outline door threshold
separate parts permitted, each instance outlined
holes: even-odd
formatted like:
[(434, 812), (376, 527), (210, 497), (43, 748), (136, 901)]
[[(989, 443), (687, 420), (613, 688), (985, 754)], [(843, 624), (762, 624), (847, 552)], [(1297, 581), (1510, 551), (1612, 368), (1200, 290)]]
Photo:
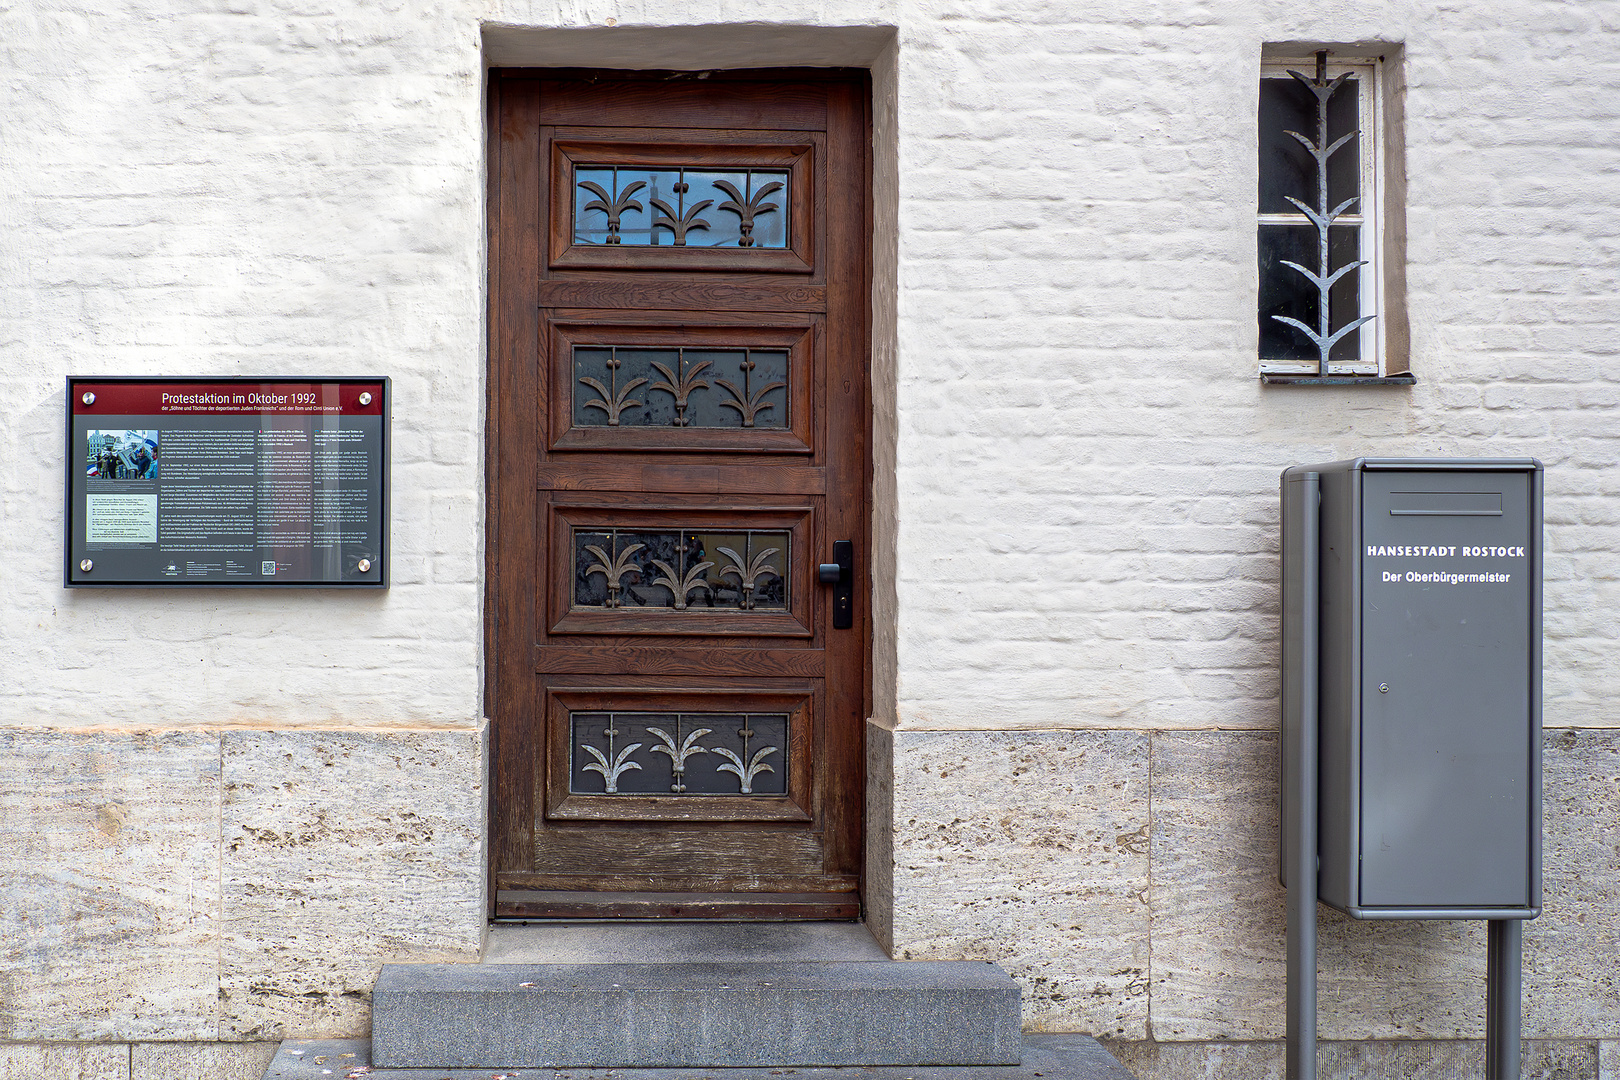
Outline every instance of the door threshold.
[(481, 964), (605, 964), (798, 962), (811, 963), (856, 961), (888, 962), (889, 956), (863, 923), (798, 921), (786, 922), (655, 921), (651, 922), (597, 920), (583, 921), (554, 920), (543, 922), (501, 922), (491, 927)]
[(856, 893), (710, 893), (688, 892), (606, 892), (531, 890), (498, 890), (494, 915), (498, 921), (514, 920), (593, 919), (618, 920), (626, 919), (760, 921), (855, 921), (861, 917), (859, 898)]

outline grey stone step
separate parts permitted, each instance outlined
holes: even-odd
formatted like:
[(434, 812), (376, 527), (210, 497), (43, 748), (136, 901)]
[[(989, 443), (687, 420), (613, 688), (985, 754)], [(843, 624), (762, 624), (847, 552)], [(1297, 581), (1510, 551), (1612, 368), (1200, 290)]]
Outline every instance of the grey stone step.
[(1019, 985), (993, 964), (967, 961), (887, 962), (756, 962), (752, 963), (385, 965), (372, 995), (372, 1050), (377, 1065), (393, 1068), (694, 1067), (1017, 1064), (1021, 1050)]
[(654, 963), (718, 963), (776, 961), (887, 961), (891, 959), (864, 924), (828, 922), (713, 923), (664, 921), (651, 923), (601, 922), (498, 923), (490, 926), (481, 964)]
[(264, 1080), (493, 1080), (496, 1076), (503, 1080), (1137, 1080), (1090, 1036), (1071, 1034), (1027, 1034), (1022, 1037), (1021, 1065), (890, 1066), (730, 1069), (718, 1077), (714, 1069), (666, 1068), (609, 1069), (515, 1069), (494, 1073), (487, 1069), (395, 1069), (372, 1066), (368, 1040), (284, 1042), (264, 1075)]

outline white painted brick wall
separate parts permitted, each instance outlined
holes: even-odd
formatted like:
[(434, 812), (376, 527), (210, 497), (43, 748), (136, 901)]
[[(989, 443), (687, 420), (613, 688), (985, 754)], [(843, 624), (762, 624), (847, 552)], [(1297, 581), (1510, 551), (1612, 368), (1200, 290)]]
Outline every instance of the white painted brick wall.
[[(0, 697), (0, 721), (28, 725), (255, 723), (472, 723), (479, 715), (482, 430), (481, 73), (476, 13), (441, 4), (71, 2), (0, 7), (5, 77), (0, 83), (0, 386), (0, 453), (12, 464), (0, 479), (0, 580), (6, 602), (0, 645), (12, 663)], [(308, 592), (66, 591), (60, 588), (63, 378), (67, 375), (389, 375), (394, 378), (393, 587), (385, 596)]]
[[(536, 26), (898, 23), (898, 723), (914, 727), (1259, 726), (1273, 723), (1276, 474), (1286, 463), (1357, 454), (1538, 454), (1548, 463), (1548, 723), (1612, 725), (1602, 702), (1618, 690), (1616, 548), (1616, 249), (1620, 244), (1617, 3), (1349, 4), (1086, 2), (732, 3), (189, 4), (14, 4), (0, 13), (9, 76), (0, 87), (5, 292), (0, 304), (5, 529), (0, 562), (9, 608), (0, 639), (17, 670), (3, 695), (8, 722), (466, 722), (479, 712), (482, 314), (480, 21)], [(394, 588), (386, 595), (65, 592), (59, 587), (61, 379), (67, 374), (387, 373), (395, 377)], [(1407, 49), (1411, 354), (1421, 384), (1412, 391), (1261, 390), (1253, 373), (1254, 74), (1263, 40), (1401, 40)], [(719, 47), (715, 62), (762, 62)]]
[[(900, 75), (899, 724), (912, 727), (1269, 727), (1275, 725), (1276, 475), (1286, 464), (1368, 454), (1537, 455), (1548, 464), (1547, 722), (1613, 727), (1615, 609), (1616, 389), (1611, 360), (1620, 345), (1615, 253), (1620, 237), (1620, 56), (1612, 42), (1620, 10), (1615, 4), (1064, 4), (944, 4), (904, 23)], [(1262, 41), (1383, 39), (1405, 43), (1412, 366), (1421, 383), (1411, 391), (1262, 389), (1254, 383), (1254, 78)]]

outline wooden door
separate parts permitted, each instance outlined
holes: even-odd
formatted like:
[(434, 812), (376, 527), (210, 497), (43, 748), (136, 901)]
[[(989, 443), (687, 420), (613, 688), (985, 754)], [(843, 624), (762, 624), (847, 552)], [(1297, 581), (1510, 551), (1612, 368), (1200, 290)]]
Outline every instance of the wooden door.
[(495, 769), (492, 855), (497, 917), (667, 916), (852, 918), (858, 916), (867, 672), (869, 92), (863, 76), (816, 72), (713, 74), (493, 71), (491, 85), (488, 641)]

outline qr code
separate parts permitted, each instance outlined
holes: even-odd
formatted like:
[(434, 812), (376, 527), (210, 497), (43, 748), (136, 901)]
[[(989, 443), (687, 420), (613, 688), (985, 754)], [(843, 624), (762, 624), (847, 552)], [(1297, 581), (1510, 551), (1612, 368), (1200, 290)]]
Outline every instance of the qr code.
[(264, 576), (274, 576), (276, 571), (276, 563), (273, 561), (263, 561), (261, 564), (261, 574)]

